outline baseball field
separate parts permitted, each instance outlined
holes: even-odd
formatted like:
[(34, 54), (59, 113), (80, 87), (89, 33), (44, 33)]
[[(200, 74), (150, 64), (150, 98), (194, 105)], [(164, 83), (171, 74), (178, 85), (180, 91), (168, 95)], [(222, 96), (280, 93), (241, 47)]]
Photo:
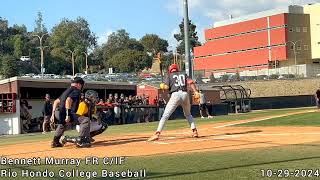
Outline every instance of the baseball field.
[[(149, 136), (153, 134), (158, 122), (114, 126), (110, 126), (104, 134), (97, 136), (91, 148), (78, 149), (72, 144), (67, 144), (62, 148), (51, 149), (50, 144), (53, 133), (43, 134), (33, 134), (13, 136), (1, 136), (0, 143), (1, 165), (0, 179), (79, 179), (103, 179), (107, 178), (154, 179), (216, 179), (220, 180), (233, 179), (320, 179), (320, 113), (315, 107), (307, 108), (255, 111), (244, 114), (233, 114), (225, 116), (217, 116), (211, 119), (196, 119), (200, 137), (191, 139), (191, 132), (188, 128), (187, 120), (174, 120), (168, 121), (159, 141), (153, 142), (146, 142)], [(75, 135), (76, 131), (67, 131), (65, 135)]]

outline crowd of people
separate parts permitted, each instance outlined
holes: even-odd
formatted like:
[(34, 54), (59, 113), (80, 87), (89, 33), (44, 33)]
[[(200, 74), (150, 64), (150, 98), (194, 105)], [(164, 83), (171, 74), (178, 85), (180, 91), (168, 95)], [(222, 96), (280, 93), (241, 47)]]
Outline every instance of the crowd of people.
[(123, 94), (114, 93), (116, 94), (110, 94), (106, 100), (101, 99), (97, 105), (97, 109), (105, 113), (105, 114), (110, 120), (109, 124), (124, 124), (137, 123), (153, 121), (159, 120), (163, 112), (163, 109), (166, 103), (165, 99), (156, 97), (155, 99), (150, 100), (148, 96), (143, 94), (142, 96), (136, 95), (138, 96), (131, 96), (133, 95), (126, 96)]

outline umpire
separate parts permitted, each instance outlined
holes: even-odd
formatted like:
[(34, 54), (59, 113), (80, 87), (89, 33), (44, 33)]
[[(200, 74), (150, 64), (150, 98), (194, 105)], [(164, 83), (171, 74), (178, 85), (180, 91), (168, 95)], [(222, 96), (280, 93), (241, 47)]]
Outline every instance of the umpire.
[[(63, 135), (66, 128), (66, 124), (69, 123), (73, 122), (78, 121), (76, 114), (75, 114), (78, 108), (80, 98), (81, 94), (81, 91), (85, 83), (83, 79), (79, 77), (75, 77), (75, 78), (71, 80), (71, 85), (68, 89), (64, 91), (60, 97), (54, 101), (53, 107), (53, 111), (52, 115), (50, 119), (52, 124), (53, 123), (54, 123), (56, 117), (57, 122), (57, 126), (56, 130), (51, 146), (52, 148), (59, 147), (63, 147), (63, 144), (60, 143), (60, 139), (62, 135)], [(88, 121), (83, 123), (88, 124)]]

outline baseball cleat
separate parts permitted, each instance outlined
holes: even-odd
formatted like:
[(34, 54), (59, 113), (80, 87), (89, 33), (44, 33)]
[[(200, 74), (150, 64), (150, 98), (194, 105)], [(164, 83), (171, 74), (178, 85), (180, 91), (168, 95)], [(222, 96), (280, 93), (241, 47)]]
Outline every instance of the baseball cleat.
[(213, 118), (213, 116), (208, 116), (208, 118)]
[(81, 148), (87, 148), (91, 147), (90, 137), (78, 137), (75, 143), (76, 143), (76, 147)]
[(198, 134), (197, 129), (193, 129), (192, 132), (192, 137), (194, 138), (198, 138), (199, 137)]
[(148, 142), (155, 141), (159, 140), (160, 134), (161, 133), (156, 132), (158, 133), (156, 133), (153, 135), (147, 140)]
[(76, 143), (76, 147), (81, 148), (87, 148), (91, 147), (91, 143), (89, 142), (78, 142), (80, 143)]
[(56, 142), (54, 140), (51, 144), (51, 146), (52, 148), (63, 147), (63, 144), (59, 143), (61, 142)]

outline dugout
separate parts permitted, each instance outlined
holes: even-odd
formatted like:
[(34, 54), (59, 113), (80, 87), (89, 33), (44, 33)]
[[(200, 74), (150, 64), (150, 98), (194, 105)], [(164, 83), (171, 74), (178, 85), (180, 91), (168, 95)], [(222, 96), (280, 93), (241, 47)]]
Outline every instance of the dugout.
[[(0, 80), (0, 134), (21, 134), (20, 105), (20, 100), (27, 100), (32, 109), (29, 110), (34, 118), (42, 116), (42, 112), (41, 112), (44, 101), (45, 93), (50, 93), (52, 101), (60, 96), (64, 90), (70, 86), (70, 79), (37, 79), (17, 77)], [(84, 87), (84, 91), (88, 89), (96, 90), (99, 94), (99, 98), (105, 99), (111, 93), (119, 93), (117, 94), (123, 93), (126, 95), (136, 95), (136, 86), (128, 83), (113, 82), (93, 81), (87, 81)]]
[(242, 112), (240, 113), (250, 112), (251, 110), (251, 100), (250, 96), (251, 94), (251, 90), (249, 89), (245, 89), (243, 86), (239, 85), (215, 85), (210, 88), (220, 91), (220, 97), (221, 103), (226, 104), (227, 104), (228, 108), (228, 112), (233, 113), (237, 113)]

